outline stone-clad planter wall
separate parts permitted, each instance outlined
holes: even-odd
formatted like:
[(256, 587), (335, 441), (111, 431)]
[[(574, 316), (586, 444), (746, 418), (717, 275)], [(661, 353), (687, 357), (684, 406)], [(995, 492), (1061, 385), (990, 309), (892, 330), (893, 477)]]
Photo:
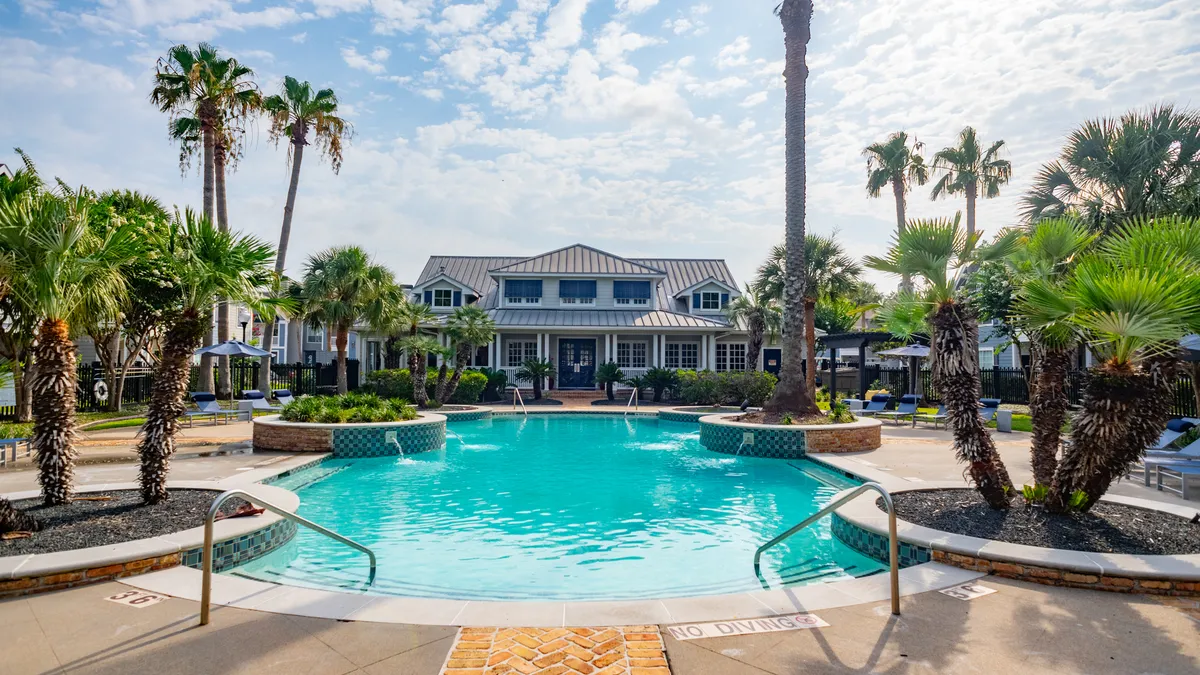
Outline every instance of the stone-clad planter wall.
[[(792, 459), (802, 457), (807, 453), (864, 451), (878, 448), (881, 443), (880, 435), (881, 421), (870, 419), (860, 419), (848, 424), (814, 425), (767, 425), (736, 422), (731, 419), (733, 414), (704, 416), (699, 420), (701, 444), (710, 451), (731, 454), (740, 454), (756, 457)], [(753, 435), (753, 442), (742, 445), (748, 433)]]
[[(295, 452), (330, 452), (336, 457), (360, 457), (397, 456), (402, 452), (407, 455), (438, 449), (445, 443), (447, 417), (439, 414), (423, 413), (418, 420), (369, 424), (326, 424), (285, 422), (274, 416), (254, 419), (253, 442), (255, 449)], [(387, 439), (393, 433), (400, 448)]]
[(492, 410), (484, 408), (471, 407), (464, 409), (438, 409), (438, 414), (446, 417), (448, 422), (475, 421), (477, 420), (488, 419), (492, 416)]
[(677, 422), (694, 423), (698, 423), (701, 418), (716, 414), (740, 413), (739, 409), (733, 407), (725, 406), (716, 411), (712, 408), (692, 407), (687, 407), (665, 408), (659, 410), (657, 414), (660, 420)]

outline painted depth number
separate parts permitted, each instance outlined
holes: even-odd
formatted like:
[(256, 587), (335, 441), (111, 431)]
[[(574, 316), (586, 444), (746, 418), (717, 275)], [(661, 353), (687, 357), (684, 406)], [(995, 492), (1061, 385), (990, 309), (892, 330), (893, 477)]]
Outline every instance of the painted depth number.
[(962, 600), (967, 601), (998, 592), (994, 589), (972, 583), (968, 583), (957, 586), (940, 590), (940, 593)]
[(107, 597), (106, 600), (120, 604), (131, 606), (137, 608), (144, 608), (162, 602), (169, 597), (142, 591), (131, 590)]

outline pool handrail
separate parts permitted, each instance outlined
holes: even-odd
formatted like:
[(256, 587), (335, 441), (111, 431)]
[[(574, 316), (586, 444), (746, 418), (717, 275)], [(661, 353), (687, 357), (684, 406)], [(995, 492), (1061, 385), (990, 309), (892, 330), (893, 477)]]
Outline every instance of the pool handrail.
[(528, 416), (528, 411), (523, 401), (523, 397), (520, 393), (519, 388), (514, 387), (513, 409), (515, 410), (519, 402), (522, 410), (525, 416)]
[(889, 557), (891, 596), (891, 614), (900, 616), (899, 570), (898, 539), (895, 509), (889, 492), (879, 484), (874, 482), (867, 482), (850, 490), (826, 506), (797, 525), (780, 534), (757, 549), (754, 556), (754, 570), (764, 589), (770, 588), (761, 573), (760, 560), (762, 553), (809, 526), (866, 491), (873, 490), (881, 494), (888, 516), (889, 538)]
[(339, 534), (301, 517), (290, 511), (240, 489), (233, 489), (224, 492), (213, 501), (205, 520), (204, 541), (202, 553), (202, 588), (200, 612), (200, 626), (208, 625), (210, 612), (213, 558), (213, 533), (215, 518), (221, 505), (229, 499), (236, 496), (262, 507), (288, 520), (307, 527), (367, 554), (370, 562), (370, 573), (368, 585), (373, 585), (376, 575), (376, 556), (369, 548)]
[(626, 416), (630, 413), (629, 408), (632, 404), (634, 411), (638, 411), (638, 398), (639, 390), (635, 387), (631, 393), (630, 399), (627, 402), (626, 409), (623, 416)]

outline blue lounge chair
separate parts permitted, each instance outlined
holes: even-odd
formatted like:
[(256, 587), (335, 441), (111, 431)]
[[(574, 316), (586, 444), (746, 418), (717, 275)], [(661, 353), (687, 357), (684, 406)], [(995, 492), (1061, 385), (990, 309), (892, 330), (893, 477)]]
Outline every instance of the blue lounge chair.
[(892, 394), (875, 394), (862, 410), (854, 411), (857, 416), (873, 416), (886, 410), (892, 399)]
[(6, 466), (8, 462), (9, 450), (11, 447), (11, 461), (15, 463), (17, 459), (19, 446), (23, 443), (25, 444), (25, 457), (31, 457), (31, 444), (28, 438), (8, 438), (6, 439), (0, 439), (0, 466)]
[(264, 394), (256, 390), (247, 390), (243, 392), (243, 398), (239, 403), (239, 410), (264, 411), (268, 411), (277, 412), (283, 409), (281, 406), (273, 406), (268, 403)]
[(1185, 447), (1179, 450), (1168, 450), (1164, 451), (1154, 450), (1147, 451), (1143, 464), (1144, 480), (1147, 487), (1153, 485), (1157, 465), (1167, 465), (1200, 466), (1200, 438)]
[(916, 414), (919, 403), (922, 397), (919, 395), (909, 394), (901, 397), (898, 407), (895, 411), (880, 412), (875, 414), (876, 419), (890, 419), (897, 423)]
[(231, 416), (235, 419), (241, 418), (239, 411), (222, 409), (215, 395), (207, 392), (191, 392), (191, 399), (198, 409), (194, 411), (186, 411), (184, 414), (190, 427), (193, 419), (203, 417), (211, 418), (214, 426), (221, 420), (228, 421)]
[(281, 406), (285, 406), (295, 400), (290, 390), (284, 389), (279, 390), (274, 390), (273, 393), (274, 398), (279, 402)]
[(997, 413), (1001, 404), (1001, 399), (995, 398), (984, 398), (979, 400), (981, 408), (980, 413), (985, 423), (994, 421)]
[(936, 429), (939, 424), (945, 423), (948, 418), (945, 404), (941, 404), (935, 414), (921, 413), (914, 414), (912, 417), (913, 427), (915, 428), (917, 422), (929, 422), (933, 423)]
[(1182, 436), (1196, 426), (1195, 422), (1187, 418), (1181, 418), (1168, 421), (1166, 428), (1155, 445), (1150, 448), (1153, 450), (1164, 450)]

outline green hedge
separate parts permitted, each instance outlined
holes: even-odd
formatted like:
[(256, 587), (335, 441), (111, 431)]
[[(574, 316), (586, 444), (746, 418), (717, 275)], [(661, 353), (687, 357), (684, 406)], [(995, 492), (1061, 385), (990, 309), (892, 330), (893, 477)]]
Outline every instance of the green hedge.
[(703, 371), (679, 370), (678, 396), (686, 405), (739, 405), (744, 401), (749, 400), (751, 406), (759, 407), (765, 404), (773, 392), (778, 379), (773, 375), (763, 371), (731, 372), (715, 373), (707, 370)]
[[(413, 401), (413, 382), (409, 369), (388, 369), (373, 371), (367, 375), (363, 390), (383, 398), (399, 398)], [(474, 370), (466, 370), (461, 377), (458, 386), (449, 402), (459, 404), (477, 404), (488, 383), (487, 375)], [(427, 377), (426, 388), (428, 397), (432, 399), (436, 386), (436, 372), (430, 371), (431, 377)]]
[(295, 400), (285, 406), (281, 412), (281, 420), (292, 422), (333, 424), (352, 423), (378, 423), (417, 419), (418, 413), (406, 400), (398, 398), (385, 399), (370, 393), (354, 392), (339, 396), (319, 397), (306, 396)]

